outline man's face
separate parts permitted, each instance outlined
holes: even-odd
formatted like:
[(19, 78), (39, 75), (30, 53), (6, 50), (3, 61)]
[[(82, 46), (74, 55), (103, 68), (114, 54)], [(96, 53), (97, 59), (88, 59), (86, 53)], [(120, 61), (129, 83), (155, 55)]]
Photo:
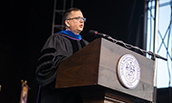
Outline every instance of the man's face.
[[(81, 19), (82, 20), (78, 19), (72, 19), (70, 20), (66, 20), (65, 22), (68, 30), (69, 30), (78, 35), (83, 29), (84, 27), (84, 21)], [(83, 15), (81, 11), (72, 11), (68, 18), (68, 19), (78, 17), (83, 18)]]

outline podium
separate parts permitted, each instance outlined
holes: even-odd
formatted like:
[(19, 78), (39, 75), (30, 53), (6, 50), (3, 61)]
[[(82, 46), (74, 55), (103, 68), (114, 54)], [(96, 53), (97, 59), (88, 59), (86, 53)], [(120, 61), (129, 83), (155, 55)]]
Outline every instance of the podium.
[[(98, 38), (65, 60), (59, 64), (58, 68), (57, 69), (57, 74), (55, 88), (62, 89), (66, 89), (71, 88), (80, 93), (84, 103), (133, 103), (138, 101), (144, 101), (144, 103), (148, 102), (149, 103), (153, 101), (153, 88), (154, 66), (154, 61), (147, 58), (141, 55), (109, 41), (103, 38)], [(135, 88), (131, 89), (127, 88), (120, 82), (117, 71), (118, 64), (120, 57), (126, 54), (130, 54), (134, 56), (137, 60), (139, 64), (140, 68), (140, 79), (138, 84)]]

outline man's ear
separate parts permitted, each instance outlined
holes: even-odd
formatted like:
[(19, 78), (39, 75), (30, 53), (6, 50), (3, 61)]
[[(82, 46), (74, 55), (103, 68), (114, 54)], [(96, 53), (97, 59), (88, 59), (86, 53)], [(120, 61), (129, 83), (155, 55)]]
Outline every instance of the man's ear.
[(71, 27), (70, 26), (69, 20), (65, 20), (65, 24), (67, 27)]

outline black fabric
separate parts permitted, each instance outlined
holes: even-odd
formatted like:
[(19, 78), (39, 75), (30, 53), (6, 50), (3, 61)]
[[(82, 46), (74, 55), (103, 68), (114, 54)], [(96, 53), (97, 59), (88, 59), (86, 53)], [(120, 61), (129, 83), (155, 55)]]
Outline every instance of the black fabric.
[(76, 45), (71, 47), (73, 48), (73, 55), (77, 50), (78, 52), (79, 48), (77, 44), (77, 41), (75, 41), (71, 39), (70, 40), (72, 45)]
[(82, 101), (78, 93), (74, 92), (71, 91), (71, 92), (64, 90), (58, 90), (54, 88), (55, 86), (55, 81), (57, 72), (57, 68), (59, 63), (67, 58), (76, 52), (81, 49), (89, 43), (83, 39), (79, 41), (73, 40), (69, 38), (63, 36), (61, 35), (55, 34), (51, 36), (50, 36), (44, 45), (42, 49), (40, 54), (41, 54), (38, 60), (38, 64), (36, 70), (36, 79), (38, 83), (38, 84), (42, 86), (41, 91), (40, 103), (81, 103)]
[[(68, 38), (70, 41), (73, 47), (73, 54), (82, 48), (86, 45), (83, 40), (78, 41), (74, 40)], [(67, 37), (66, 36), (66, 38), (67, 38)]]

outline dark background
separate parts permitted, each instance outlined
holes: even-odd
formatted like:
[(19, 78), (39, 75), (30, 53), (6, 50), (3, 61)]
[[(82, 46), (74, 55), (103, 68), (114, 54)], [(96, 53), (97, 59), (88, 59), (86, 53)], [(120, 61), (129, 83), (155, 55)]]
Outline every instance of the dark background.
[[(27, 1), (21, 0), (10, 0), (6, 1), (1, 1), (0, 31), (0, 84), (2, 87), (0, 93), (0, 103), (19, 103), (21, 88), (21, 80), (26, 80), (29, 87), (28, 103), (36, 103), (37, 94), (38, 90), (38, 85), (35, 80), (35, 71), (36, 65), (40, 50), (47, 39), (51, 34), (54, 3), (54, 0), (31, 0)], [(96, 30), (103, 33), (107, 34), (118, 40), (121, 40), (127, 43), (138, 46), (143, 49), (145, 49), (145, 45), (144, 20), (144, 14), (145, 0), (120, 0), (116, 1), (112, 0), (74, 0), (73, 6), (81, 9), (84, 15), (87, 19), (84, 30), (81, 34), (83, 38), (90, 42), (97, 38), (87, 32), (90, 30)], [(62, 5), (62, 0), (58, 0), (58, 6), (60, 9)], [(67, 10), (70, 6), (65, 6)]]

